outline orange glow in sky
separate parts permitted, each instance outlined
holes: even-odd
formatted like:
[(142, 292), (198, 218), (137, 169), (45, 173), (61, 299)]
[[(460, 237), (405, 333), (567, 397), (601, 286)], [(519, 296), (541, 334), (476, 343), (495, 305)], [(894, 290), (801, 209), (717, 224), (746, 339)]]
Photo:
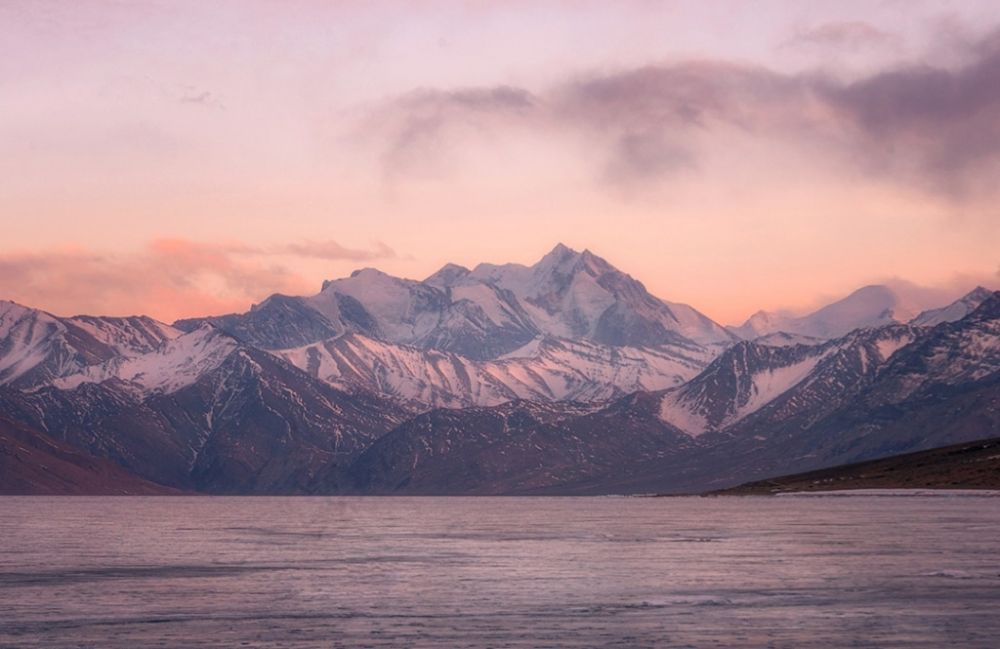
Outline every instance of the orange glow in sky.
[(954, 296), (977, 284), (1000, 285), (1000, 86), (1000, 15), (993, 0), (960, 3), (943, 12), (935, 3), (668, 2), (333, 3), (302, 1), (126, 3), (94, 1), (14, 2), (0, 4), (0, 297), (61, 313), (145, 313), (164, 319), (241, 310), (275, 292), (316, 293), (321, 282), (366, 266), (421, 280), (445, 263), (534, 262), (558, 242), (600, 254), (666, 300), (689, 303), (722, 323), (739, 323), (757, 309), (805, 309), (869, 283), (903, 280)]

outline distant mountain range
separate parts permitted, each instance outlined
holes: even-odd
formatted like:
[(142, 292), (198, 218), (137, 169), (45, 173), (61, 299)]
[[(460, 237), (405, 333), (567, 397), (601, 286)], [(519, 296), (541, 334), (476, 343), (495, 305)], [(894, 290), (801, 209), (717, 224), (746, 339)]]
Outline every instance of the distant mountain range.
[[(921, 312), (885, 286), (868, 286), (807, 316), (759, 312), (740, 327), (723, 327), (689, 306), (655, 298), (637, 281), (594, 254), (559, 245), (533, 266), (481, 264), (471, 269), (449, 264), (423, 281), (400, 279), (369, 268), (326, 283), (316, 296), (272, 296), (245, 313), (183, 320), (170, 325), (145, 317), (61, 317), (9, 302), (0, 302), (0, 422), (11, 429), (0, 451), (24, 470), (0, 475), (0, 491), (31, 491), (112, 491), (164, 488), (222, 493), (602, 493), (703, 490), (759, 478), (1000, 434), (1000, 294), (979, 287), (952, 304)], [(72, 463), (44, 461), (41, 449), (73, 457)], [(14, 474), (32, 476), (12, 487)], [(93, 468), (101, 479), (82, 477)]]

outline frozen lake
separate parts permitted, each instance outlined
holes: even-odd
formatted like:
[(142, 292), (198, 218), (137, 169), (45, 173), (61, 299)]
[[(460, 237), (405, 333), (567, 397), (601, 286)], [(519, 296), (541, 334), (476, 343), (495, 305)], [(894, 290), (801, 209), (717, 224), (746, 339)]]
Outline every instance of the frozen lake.
[(1000, 647), (1000, 497), (953, 496), (761, 498), (24, 498), (0, 497), (0, 647), (290, 647), (943, 647)]

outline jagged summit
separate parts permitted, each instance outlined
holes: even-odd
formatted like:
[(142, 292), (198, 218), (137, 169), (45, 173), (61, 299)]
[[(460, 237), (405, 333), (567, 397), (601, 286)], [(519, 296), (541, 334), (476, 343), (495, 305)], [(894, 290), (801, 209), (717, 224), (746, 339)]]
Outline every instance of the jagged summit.
[(946, 322), (951, 322), (961, 319), (978, 308), (983, 303), (993, 296), (994, 292), (982, 286), (978, 286), (971, 291), (954, 302), (941, 308), (927, 310), (922, 312), (911, 322), (916, 325), (932, 326)]
[(447, 263), (440, 269), (425, 279), (423, 283), (444, 287), (449, 286), (467, 276), (471, 273), (471, 270), (463, 266), (452, 263)]
[(215, 492), (320, 493), (403, 491), (502, 493), (537, 489), (563, 493), (684, 490), (969, 438), (1000, 427), (1000, 294), (978, 287), (953, 303), (900, 324), (911, 307), (888, 287), (871, 285), (805, 317), (758, 313), (750, 321), (760, 327), (796, 324), (824, 336), (776, 332), (742, 343), (690, 307), (656, 298), (638, 281), (588, 250), (579, 252), (560, 244), (532, 265), (445, 266), (424, 281), (399, 278), (369, 267), (324, 284), (324, 291), (309, 297), (273, 295), (246, 313), (178, 322), (174, 328), (147, 318), (60, 317), (9, 302), (0, 302), (0, 418), (8, 418), (164, 484)]
[(555, 248), (532, 267), (537, 275), (549, 272), (554, 273), (572, 274), (578, 272), (585, 272), (595, 277), (607, 272), (620, 272), (604, 259), (594, 254), (588, 249), (578, 252), (562, 244), (558, 244)]
[(987, 290), (985, 296), (971, 313), (971, 317), (978, 320), (990, 320), (1000, 318), (1000, 290), (996, 291), (991, 291)]
[[(361, 268), (344, 278), (324, 281), (320, 294), (306, 297), (272, 296), (247, 313), (211, 318), (236, 336), (268, 349), (289, 349), (356, 332), (384, 342), (459, 353), (475, 360), (495, 359), (520, 348), (537, 336), (586, 341), (613, 346), (654, 347), (673, 344), (693, 353), (705, 345), (728, 344), (734, 336), (690, 306), (664, 301), (650, 294), (644, 285), (588, 249), (579, 252), (560, 242), (532, 266), (512, 263), (501, 265), (482, 263), (472, 269), (449, 263), (423, 281), (395, 277), (375, 268)], [(183, 321), (176, 325), (189, 331), (194, 321)]]

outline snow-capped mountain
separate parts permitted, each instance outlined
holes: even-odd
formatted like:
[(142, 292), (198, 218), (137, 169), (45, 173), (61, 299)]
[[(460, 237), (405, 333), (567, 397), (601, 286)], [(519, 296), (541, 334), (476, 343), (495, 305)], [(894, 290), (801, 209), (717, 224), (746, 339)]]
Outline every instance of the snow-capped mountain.
[[(996, 292), (965, 318), (931, 328), (909, 327), (915, 335), (911, 343), (898, 346), (886, 361), (873, 366), (869, 357), (864, 374), (858, 372), (862, 359), (847, 348), (821, 379), (799, 385), (744, 420), (725, 435), (716, 435), (716, 448), (697, 461), (709, 473), (727, 457), (741, 457), (741, 473), (751, 479), (779, 474), (785, 467), (808, 470), (995, 436), (1000, 432), (1000, 292)], [(720, 483), (732, 475), (718, 472), (710, 479)]]
[(357, 334), (348, 335), (276, 353), (286, 360), (334, 386), (347, 390), (362, 388), (372, 392), (389, 394), (407, 401), (438, 407), (490, 406), (517, 399), (541, 401), (602, 401), (640, 390), (658, 390), (679, 385), (696, 375), (711, 359), (711, 352), (704, 349), (667, 346), (656, 348), (614, 347), (581, 340), (538, 338), (519, 349), (495, 360), (478, 361), (450, 352), (382, 342)]
[(822, 338), (818, 338), (799, 334), (793, 334), (781, 331), (757, 337), (752, 339), (757, 344), (775, 347), (781, 347), (797, 345), (816, 345), (824, 342)]
[(992, 291), (981, 286), (980, 285), (956, 301), (944, 307), (922, 311), (912, 320), (910, 324), (921, 326), (934, 326), (946, 322), (952, 322), (962, 319), (977, 308), (992, 295)]
[(348, 394), (312, 377), (270, 353), (245, 345), (207, 324), (192, 332), (165, 342), (149, 353), (100, 366), (29, 391), (0, 388), (0, 414), (98, 457), (109, 458), (140, 477), (176, 487), (217, 492), (299, 492), (311, 490), (330, 471), (347, 462), (410, 414), (395, 401), (358, 391)]
[(513, 295), (493, 285), (478, 282), (449, 285), (440, 283), (442, 276), (440, 272), (421, 282), (397, 278), (373, 269), (363, 269), (346, 278), (325, 282), (321, 294), (305, 300), (316, 310), (330, 317), (343, 310), (339, 305), (345, 296), (354, 301), (370, 316), (373, 326), (366, 332), (370, 337), (388, 342), (458, 353), (473, 359), (492, 358), (520, 347), (537, 335), (537, 330)]
[(736, 484), (743, 481), (994, 436), (1000, 433), (1000, 291), (964, 319), (932, 328), (898, 325), (859, 330), (820, 345), (772, 347), (748, 341), (732, 347), (684, 387), (665, 392), (638, 392), (586, 413), (573, 412), (571, 403), (551, 404), (545, 416), (515, 405), (433, 412), (412, 419), (371, 445), (350, 468), (354, 488), (383, 493), (525, 493), (609, 493), (688, 492)]
[(635, 390), (653, 390), (676, 386), (695, 375), (726, 345), (735, 341), (730, 333), (689, 306), (665, 302), (650, 295), (641, 284), (589, 251), (576, 252), (560, 244), (533, 266), (480, 264), (473, 271), (450, 263), (423, 281), (397, 278), (373, 269), (356, 270), (350, 277), (324, 282), (321, 293), (308, 297), (272, 296), (246, 313), (174, 323), (187, 332), (207, 322), (248, 343), (269, 350), (339, 388), (378, 391), (429, 406), (495, 405), (513, 399), (610, 399)]
[(100, 383), (113, 378), (132, 385), (145, 393), (159, 392), (170, 393), (195, 382), (204, 374), (218, 368), (239, 345), (236, 339), (207, 323), (194, 330), (163, 342), (157, 347), (142, 354), (132, 354), (116, 356), (100, 364), (88, 366), (77, 373), (64, 376), (54, 380), (51, 384), (59, 389), (72, 389), (83, 383)]
[(867, 403), (897, 403), (915, 396), (959, 385), (977, 383), (996, 375), (1000, 369), (1000, 291), (981, 302), (977, 308), (959, 321), (942, 323), (896, 354), (880, 376), (879, 384), (864, 396)]
[(666, 302), (650, 295), (640, 282), (621, 272), (589, 251), (576, 252), (560, 244), (533, 266), (481, 264), (472, 270), (449, 264), (423, 281), (396, 278), (374, 269), (356, 270), (350, 277), (324, 282), (321, 293), (308, 297), (273, 296), (247, 313), (177, 322), (175, 326), (188, 331), (205, 320), (246, 341), (266, 349), (287, 349), (319, 342), (347, 333), (358, 333), (383, 342), (456, 353), (474, 360), (491, 360), (516, 350), (539, 336), (585, 341), (612, 346), (649, 347), (671, 345), (697, 352), (701, 346), (733, 343), (733, 335), (688, 305)]
[(589, 340), (615, 346), (647, 346), (694, 343), (700, 345), (732, 342), (733, 338), (725, 329), (689, 306), (660, 300), (648, 293), (642, 283), (616, 269), (603, 259), (586, 250), (581, 253), (560, 244), (533, 266), (481, 264), (462, 278), (498, 286), (513, 293), (529, 312), (539, 331), (554, 337)]
[(785, 312), (757, 312), (739, 327), (730, 328), (731, 332), (745, 340), (752, 340), (765, 335), (781, 332), (796, 334), (822, 339), (838, 338), (855, 329), (909, 323), (917, 314), (918, 310), (892, 289), (883, 285), (871, 285), (859, 289), (842, 299), (803, 316), (795, 316)]
[(128, 356), (151, 351), (161, 344), (178, 336), (181, 332), (145, 316), (120, 318), (83, 316), (64, 318), (7, 301), (0, 301), (0, 385), (28, 388), (43, 385), (57, 378), (77, 373), (86, 368), (120, 356)]
[(180, 330), (188, 332), (198, 328), (207, 322), (249, 344), (262, 349), (277, 349), (297, 346), (337, 336), (349, 331), (370, 331), (376, 326), (364, 310), (344, 299), (343, 308), (331, 319), (310, 306), (302, 298), (280, 295), (272, 295), (261, 303), (253, 305), (247, 313), (179, 320), (172, 325)]
[(857, 330), (841, 338), (815, 345), (800, 345), (776, 347), (748, 341), (733, 346), (716, 359), (697, 377), (684, 385), (663, 395), (660, 415), (665, 421), (694, 436), (710, 431), (721, 431), (739, 424), (743, 420), (766, 406), (781, 403), (786, 415), (793, 411), (806, 411), (816, 416), (833, 402), (828, 399), (841, 399), (846, 395), (853, 396), (854, 387), (874, 373), (900, 348), (912, 342), (920, 331), (902, 324)]
[[(246, 313), (181, 321), (169, 326), (148, 318), (64, 317), (0, 301), (0, 417), (17, 427), (12, 450), (80, 474), (80, 484), (100, 484), (91, 470), (106, 471), (106, 459), (130, 472), (114, 478), (134, 486), (145, 480), (175, 488), (230, 493), (394, 492), (435, 493), (584, 493), (698, 489), (1000, 433), (1000, 294), (977, 289), (951, 305), (919, 314), (886, 287), (867, 287), (806, 317), (758, 313), (739, 332), (744, 342), (690, 307), (656, 299), (638, 282), (592, 253), (558, 246), (534, 265), (446, 266), (423, 281), (400, 279), (369, 268), (327, 283), (314, 297), (271, 296)], [(50, 458), (74, 452), (80, 454), (67, 463)], [(30, 466), (17, 475), (42, 476)]]

